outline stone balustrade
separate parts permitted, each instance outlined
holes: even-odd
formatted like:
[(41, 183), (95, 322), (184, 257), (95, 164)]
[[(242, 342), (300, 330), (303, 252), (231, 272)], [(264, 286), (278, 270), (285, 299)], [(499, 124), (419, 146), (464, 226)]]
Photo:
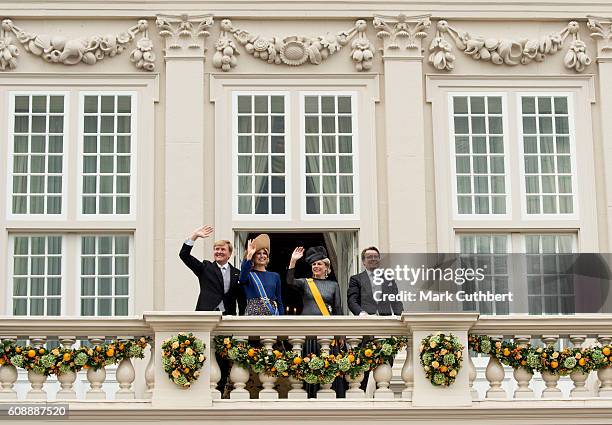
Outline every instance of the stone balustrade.
[[(240, 402), (253, 403), (259, 400), (302, 400), (314, 404), (318, 400), (335, 400), (339, 403), (367, 402), (378, 403), (398, 403), (397, 407), (424, 407), (437, 405), (476, 408), (500, 401), (532, 402), (534, 406), (545, 406), (549, 400), (580, 401), (591, 400), (612, 407), (612, 368), (608, 367), (588, 374), (574, 372), (569, 377), (573, 386), (570, 392), (560, 390), (558, 375), (549, 373), (533, 374), (522, 368), (514, 370), (504, 366), (494, 357), (489, 357), (483, 379), (478, 380), (474, 353), (468, 352), (468, 334), (482, 335), (514, 341), (518, 343), (578, 347), (610, 344), (612, 340), (612, 316), (604, 315), (556, 316), (536, 317), (530, 316), (480, 317), (470, 313), (439, 313), (405, 314), (400, 317), (308, 317), (304, 316), (268, 317), (221, 317), (218, 312), (147, 312), (142, 317), (122, 319), (88, 319), (76, 318), (44, 319), (0, 318), (0, 339), (4, 342), (25, 341), (37, 349), (51, 343), (69, 349), (88, 342), (94, 346), (110, 339), (120, 339), (135, 336), (151, 336), (152, 340), (144, 360), (123, 359), (114, 370), (117, 385), (112, 394), (104, 390), (107, 373), (106, 368), (78, 372), (86, 378), (88, 387), (84, 393), (76, 391), (77, 374), (73, 372), (57, 376), (59, 389), (51, 395), (47, 377), (28, 371), (28, 390), (19, 397), (16, 388), (18, 370), (12, 365), (0, 365), (0, 404), (19, 401), (36, 402), (54, 400), (66, 402), (93, 401), (136, 402), (158, 408), (185, 406), (196, 408), (226, 408), (228, 403)], [(276, 378), (260, 372), (252, 385), (255, 374), (237, 364), (232, 365), (229, 375), (231, 390), (225, 400), (216, 388), (222, 374), (213, 351), (215, 335), (231, 336), (235, 339), (258, 344), (270, 353), (281, 341), (287, 350), (299, 355), (307, 355), (308, 341), (316, 341), (321, 353), (330, 353), (333, 338), (343, 338), (348, 347), (358, 347), (365, 338), (372, 339), (399, 336), (408, 337), (408, 346), (398, 357), (394, 368), (387, 364), (380, 365), (371, 372), (376, 388), (368, 395), (360, 387), (364, 376), (346, 377), (348, 390), (344, 399), (338, 399), (330, 384), (321, 384), (315, 398), (308, 399), (304, 381), (291, 377)], [(425, 377), (419, 356), (420, 340), (434, 332), (454, 333), (465, 347), (463, 367), (450, 387), (434, 387)], [(161, 367), (161, 343), (179, 332), (191, 332), (206, 344), (206, 360), (199, 379), (188, 389), (180, 388), (171, 381)], [(394, 392), (390, 386), (394, 369), (404, 384), (402, 390)], [(543, 383), (543, 390), (535, 390), (535, 380)], [(508, 391), (508, 382), (512, 382), (513, 391)]]

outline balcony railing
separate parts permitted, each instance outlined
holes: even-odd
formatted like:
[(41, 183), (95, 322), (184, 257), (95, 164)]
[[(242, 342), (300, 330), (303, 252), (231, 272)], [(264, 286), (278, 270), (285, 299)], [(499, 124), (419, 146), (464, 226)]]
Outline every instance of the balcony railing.
[[(249, 409), (261, 401), (278, 400), (280, 404), (299, 400), (299, 409), (320, 408), (320, 400), (333, 400), (351, 406), (366, 402), (383, 409), (424, 408), (443, 405), (463, 409), (496, 408), (507, 409), (512, 401), (519, 408), (535, 409), (556, 406), (573, 406), (577, 408), (612, 409), (612, 366), (586, 374), (573, 373), (569, 378), (574, 388), (561, 392), (558, 375), (545, 373), (534, 375), (505, 367), (494, 357), (474, 359), (468, 351), (468, 334), (487, 335), (523, 343), (534, 342), (551, 345), (568, 341), (573, 347), (604, 345), (612, 343), (612, 315), (570, 316), (513, 316), (495, 317), (464, 313), (439, 313), (405, 314), (400, 317), (308, 317), (304, 316), (268, 317), (222, 317), (217, 313), (151, 312), (137, 318), (123, 319), (87, 319), (77, 318), (41, 319), (6, 317), (0, 318), (0, 337), (4, 343), (26, 340), (34, 347), (41, 347), (51, 341), (58, 341), (60, 347), (72, 348), (86, 340), (95, 345), (109, 339), (123, 339), (134, 336), (150, 336), (152, 341), (143, 360), (125, 359), (114, 369), (116, 381), (112, 391), (108, 389), (105, 369), (78, 372), (86, 377), (87, 387), (84, 392), (75, 391), (76, 376), (58, 378), (60, 388), (54, 393), (43, 377), (28, 372), (27, 391), (17, 391), (18, 371), (12, 366), (0, 365), (0, 405), (20, 402), (66, 402), (72, 405), (92, 400), (104, 403), (96, 409), (111, 409), (118, 403), (131, 403), (139, 409), (161, 409), (182, 407), (212, 409)], [(215, 335), (231, 335), (235, 340), (258, 341), (270, 351), (277, 341), (284, 341), (289, 350), (300, 353), (307, 339), (317, 339), (322, 352), (328, 351), (333, 337), (342, 337), (352, 347), (358, 346), (364, 338), (407, 337), (408, 347), (397, 356), (393, 368), (386, 363), (372, 370), (376, 387), (369, 395), (359, 389), (359, 382), (352, 381), (346, 399), (336, 399), (336, 394), (324, 385), (314, 398), (308, 399), (302, 382), (289, 378), (263, 378), (260, 386), (246, 389), (252, 372), (236, 365), (232, 367), (230, 378), (233, 388), (225, 400), (216, 388), (222, 374), (213, 353)], [(448, 387), (434, 387), (425, 377), (419, 358), (420, 340), (434, 332), (454, 333), (464, 345), (463, 356), (465, 360), (454, 384)], [(200, 377), (188, 390), (173, 383), (162, 369), (161, 343), (179, 332), (191, 332), (206, 344), (206, 359)], [(488, 361), (484, 375), (485, 382), (478, 381), (475, 363)], [(544, 381), (544, 391), (533, 391), (535, 379)], [(476, 391), (478, 385), (484, 385), (486, 391), (480, 391)], [(402, 381), (400, 389), (390, 383)]]

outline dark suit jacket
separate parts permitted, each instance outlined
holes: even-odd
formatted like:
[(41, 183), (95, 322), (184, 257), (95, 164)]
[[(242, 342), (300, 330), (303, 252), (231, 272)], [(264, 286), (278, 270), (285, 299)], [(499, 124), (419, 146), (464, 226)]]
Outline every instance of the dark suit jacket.
[(207, 260), (201, 261), (191, 255), (192, 246), (183, 243), (179, 255), (181, 259), (193, 272), (199, 278), (200, 292), (196, 306), (196, 311), (215, 311), (222, 300), (225, 308), (224, 314), (231, 315), (236, 315), (236, 306), (237, 302), (241, 315), (244, 311), (246, 302), (242, 288), (238, 284), (240, 271), (230, 264), (230, 287), (227, 293), (224, 293), (223, 277), (221, 271), (216, 263)]
[[(403, 310), (402, 302), (398, 301), (391, 302), (386, 300), (378, 302), (374, 300), (371, 282), (366, 270), (356, 275), (351, 276), (347, 293), (348, 305), (351, 312), (356, 315), (360, 315), (361, 311), (365, 311), (369, 314), (389, 315), (393, 314), (400, 315)], [(398, 294), (398, 287), (393, 279), (392, 281), (384, 281), (380, 288), (383, 294)]]

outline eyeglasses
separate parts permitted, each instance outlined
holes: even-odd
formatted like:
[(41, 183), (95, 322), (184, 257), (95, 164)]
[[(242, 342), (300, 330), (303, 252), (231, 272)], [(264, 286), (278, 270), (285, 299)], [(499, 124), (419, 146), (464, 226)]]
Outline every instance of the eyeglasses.
[(375, 254), (370, 254), (372, 255), (365, 255), (365, 259), (380, 259), (380, 256)]

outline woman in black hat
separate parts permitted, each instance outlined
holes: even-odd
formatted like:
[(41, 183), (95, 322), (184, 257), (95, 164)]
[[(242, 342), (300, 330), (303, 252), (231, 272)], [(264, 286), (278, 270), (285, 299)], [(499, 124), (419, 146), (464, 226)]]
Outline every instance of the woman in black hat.
[[(327, 250), (321, 246), (308, 248), (305, 254), (305, 261), (311, 265), (313, 278), (295, 278), (295, 263), (304, 256), (304, 247), (296, 247), (291, 257), (287, 275), (287, 284), (297, 289), (302, 293), (303, 305), (302, 315), (321, 315), (326, 316), (343, 314), (340, 290), (338, 283), (327, 278), (331, 270), (330, 261), (327, 257)], [(307, 337), (304, 346), (304, 355), (311, 353), (319, 353), (320, 348), (315, 337)], [(337, 378), (333, 386), (337, 397), (344, 397), (346, 389), (343, 378)], [(306, 384), (306, 390), (311, 398), (315, 398), (318, 385)], [(332, 350), (332, 354), (338, 354), (338, 347), (336, 343)]]
[(302, 315), (343, 315), (339, 284), (335, 281), (327, 279), (331, 269), (326, 249), (322, 246), (308, 248), (305, 255), (305, 261), (311, 265), (313, 278), (307, 278), (295, 279), (295, 263), (304, 256), (304, 247), (296, 247), (292, 254), (287, 275), (287, 284), (297, 289), (302, 293), (303, 303)]

